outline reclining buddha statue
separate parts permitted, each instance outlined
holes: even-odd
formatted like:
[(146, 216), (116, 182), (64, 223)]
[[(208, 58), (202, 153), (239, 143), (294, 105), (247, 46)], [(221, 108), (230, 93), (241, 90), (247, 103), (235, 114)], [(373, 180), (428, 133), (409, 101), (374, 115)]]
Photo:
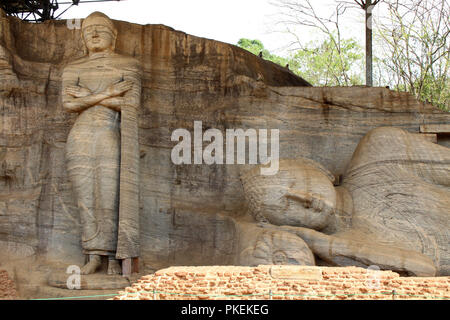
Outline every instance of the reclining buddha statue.
[[(282, 244), (285, 248), (297, 247), (303, 254), (303, 259), (297, 259), (296, 264), (318, 264), (367, 267), (373, 265), (403, 274), (421, 276), (450, 275), (450, 236), (450, 149), (428, 141), (419, 135), (410, 133), (398, 128), (382, 127), (371, 130), (359, 143), (348, 166), (341, 185), (333, 186), (334, 176), (319, 164), (309, 159), (280, 160), (278, 174), (271, 176), (259, 175), (259, 167), (243, 172), (241, 178), (249, 212), (260, 227), (273, 233), (288, 233), (301, 238), (301, 242), (292, 238)], [(246, 264), (259, 263), (255, 258), (255, 249), (244, 248), (241, 255)], [(272, 247), (271, 255), (282, 249), (281, 245)], [(309, 249), (315, 257), (311, 258), (304, 252)], [(255, 244), (252, 248), (256, 248), (262, 244)]]

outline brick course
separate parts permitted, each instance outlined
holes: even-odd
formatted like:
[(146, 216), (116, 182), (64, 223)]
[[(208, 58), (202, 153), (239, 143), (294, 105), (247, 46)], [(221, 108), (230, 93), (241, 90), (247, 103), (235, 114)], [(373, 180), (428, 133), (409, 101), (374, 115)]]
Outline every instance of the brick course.
[(8, 276), (7, 272), (3, 270), (0, 270), (0, 300), (6, 300), (13, 299), (17, 298), (17, 294), (14, 283)]
[(317, 300), (330, 299), (334, 300), (375, 299), (450, 299), (450, 277), (436, 277), (432, 278), (418, 277), (400, 277), (397, 273), (390, 271), (377, 271), (354, 267), (267, 266), (249, 267), (225, 266), (210, 266), (206, 267), (172, 267), (160, 270), (153, 274), (144, 276), (131, 286), (120, 292), (113, 300), (151, 300), (155, 299), (180, 300), (196, 300), (213, 299), (226, 300), (232, 299), (245, 300), (266, 300), (271, 299), (300, 300)]

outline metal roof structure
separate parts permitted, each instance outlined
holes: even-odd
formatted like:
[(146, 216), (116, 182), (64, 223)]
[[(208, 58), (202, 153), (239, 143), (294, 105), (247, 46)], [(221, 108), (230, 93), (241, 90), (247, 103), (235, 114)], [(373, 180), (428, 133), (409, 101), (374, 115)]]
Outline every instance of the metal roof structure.
[(78, 5), (84, 3), (103, 2), (118, 1), (122, 0), (74, 0), (70, 1), (46, 0), (0, 0), (0, 8), (8, 15), (17, 17), (25, 21), (34, 22), (44, 22), (42, 21), (57, 19), (74, 5)]

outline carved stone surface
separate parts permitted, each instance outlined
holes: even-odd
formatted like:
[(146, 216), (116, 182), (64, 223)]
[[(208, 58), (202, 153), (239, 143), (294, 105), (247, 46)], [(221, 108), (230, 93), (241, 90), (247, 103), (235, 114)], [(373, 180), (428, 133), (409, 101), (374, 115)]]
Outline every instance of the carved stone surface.
[(356, 149), (345, 175), (342, 186), (335, 188), (332, 184), (334, 177), (323, 168), (307, 159), (281, 160), (279, 173), (270, 177), (259, 175), (258, 167), (241, 174), (249, 210), (256, 220), (267, 222), (263, 227), (271, 230), (275, 229), (292, 232), (304, 240), (315, 255), (327, 263), (344, 266), (350, 265), (365, 266), (375, 265), (381, 268), (419, 276), (449, 275), (450, 209), (450, 149), (430, 142), (415, 134), (411, 134), (401, 129), (388, 127), (380, 127), (369, 132), (361, 141)]
[(272, 176), (264, 176), (260, 174), (260, 167), (258, 166), (242, 174), (243, 188), (251, 213), (257, 221), (269, 222), (275, 225), (287, 225), (305, 227), (320, 230), (329, 225), (329, 221), (335, 212), (337, 197), (333, 184), (334, 176), (319, 164), (307, 159), (289, 160), (284, 159), (279, 162), (279, 170), (277, 174)]
[(4, 48), (4, 47), (0, 45), (0, 73), (2, 76), (2, 80), (0, 83), (0, 95), (9, 95), (13, 90), (19, 86), (19, 83), (16, 75), (12, 69), (12, 57), (8, 50)]
[[(124, 277), (119, 277), (115, 275), (110, 275), (106, 274), (96, 273), (97, 274), (83, 275), (80, 276), (80, 281), (76, 290), (104, 290), (121, 289), (126, 287), (130, 285), (130, 281)], [(67, 281), (68, 277), (67, 273), (57, 273), (51, 273), (48, 279), (48, 284), (53, 287), (64, 289), (68, 289)]]
[(314, 255), (307, 245), (302, 239), (284, 231), (276, 230), (271, 230), (257, 229), (245, 224), (241, 228), (243, 229), (240, 237), (240, 245), (242, 249), (236, 264), (239, 265), (256, 266), (261, 264), (268, 265), (285, 265), (289, 264), (302, 265), (315, 265)]
[(69, 133), (66, 146), (66, 157), (68, 174), (71, 180), (82, 226), (82, 241), (83, 253), (91, 255), (91, 259), (82, 270), (83, 274), (94, 273), (101, 265), (99, 256), (110, 256), (110, 264), (107, 273), (120, 273), (120, 269), (114, 259), (125, 259), (139, 256), (139, 193), (138, 184), (139, 162), (137, 120), (137, 111), (140, 107), (141, 81), (139, 62), (132, 58), (114, 53), (117, 31), (112, 21), (102, 13), (94, 12), (84, 20), (82, 26), (83, 40), (88, 49), (88, 56), (69, 63), (63, 70), (62, 101), (66, 111), (79, 114)]
[(359, 235), (351, 233), (345, 236), (355, 238), (363, 238), (367, 241), (384, 245), (393, 246), (421, 253), (432, 259), (439, 275), (450, 275), (450, 149), (427, 141), (398, 128), (378, 128), (369, 132), (361, 141), (356, 149), (345, 176), (343, 185), (353, 197), (353, 208), (352, 228), (359, 230)]
[[(413, 238), (412, 244), (396, 248), (400, 260), (405, 254), (417, 272), (445, 273), (444, 249), (437, 260), (432, 251), (441, 244), (433, 245), (429, 234), (436, 224), (436, 219), (420, 219), (402, 211), (391, 217), (387, 208), (381, 216), (365, 207), (370, 199), (379, 210), (392, 203), (374, 199), (362, 170), (356, 170), (365, 160), (351, 161), (358, 143), (372, 129), (385, 126), (396, 127), (417, 134), (421, 125), (449, 125), (450, 115), (417, 100), (411, 95), (382, 88), (313, 88), (289, 71), (232, 45), (196, 37), (159, 25), (138, 25), (114, 20), (117, 30), (116, 53), (139, 61), (142, 74), (141, 106), (137, 111), (139, 143), (139, 199), (140, 253), (142, 269), (149, 267), (157, 269), (171, 265), (238, 264), (243, 250), (255, 248), (270, 234), (281, 238), (265, 258), (283, 263), (292, 252), (277, 252), (278, 242), (301, 247), (303, 254), (296, 263), (311, 264), (307, 252), (314, 252), (315, 263), (348, 264), (356, 260), (326, 259), (331, 235), (335, 236), (352, 221), (347, 213), (354, 207), (355, 225), (361, 226), (366, 217), (376, 217), (367, 227), (376, 228), (370, 235), (379, 235), (376, 244), (360, 247), (365, 263), (377, 261), (387, 268), (393, 267), (392, 259), (373, 254), (372, 245), (392, 248), (392, 241), (403, 242)], [(0, 18), (1, 76), (0, 99), (0, 241), (19, 245), (7, 245), (25, 256), (30, 252), (47, 260), (81, 265), (85, 262), (80, 243), (82, 225), (64, 160), (69, 133), (78, 116), (65, 112), (62, 101), (63, 71), (69, 63), (85, 57), (87, 53), (79, 29), (68, 29), (65, 21), (51, 21), (40, 24), (26, 23), (1, 13)], [(280, 158), (298, 160), (304, 158), (314, 161), (326, 170), (302, 172), (301, 176), (328, 182), (306, 188), (316, 195), (326, 191), (327, 195), (320, 204), (328, 208), (335, 206), (331, 220), (339, 216), (336, 223), (322, 227), (323, 221), (317, 221), (320, 231), (305, 227), (302, 221), (291, 222), (295, 225), (281, 228), (275, 219), (258, 225), (246, 211), (247, 200), (239, 177), (244, 165), (174, 165), (170, 160), (172, 131), (178, 128), (193, 129), (194, 121), (203, 121), (203, 126), (223, 130), (229, 128), (280, 129)], [(415, 194), (420, 191), (433, 212), (441, 210), (448, 187), (438, 179), (431, 184), (421, 170), (440, 168), (440, 173), (448, 172), (448, 161), (423, 159), (428, 165), (416, 164), (417, 187), (411, 189)], [(383, 216), (384, 220), (399, 219), (391, 227), (404, 228), (400, 221), (408, 221), (416, 236), (409, 238), (392, 231), (384, 240), (379, 238), (385, 231), (377, 221)], [(380, 195), (390, 173), (383, 173), (381, 154), (379, 165), (372, 164), (367, 176), (378, 170), (383, 174), (371, 178)], [(349, 239), (343, 236), (332, 245), (349, 256), (353, 249), (350, 242), (361, 238), (348, 232)], [(398, 168), (399, 179), (412, 178), (403, 160), (389, 166)], [(445, 240), (449, 218), (441, 222), (438, 243)], [(305, 209), (297, 193), (282, 200)], [(410, 205), (401, 194), (391, 194), (385, 200)], [(438, 155), (449, 151), (435, 152), (428, 145), (418, 153)], [(437, 144), (447, 144), (447, 138), (437, 133)], [(332, 176), (337, 184), (343, 175), (343, 184), (333, 188)], [(410, 141), (396, 139), (389, 141), (397, 145)], [(414, 145), (408, 144), (407, 153), (416, 152)], [(254, 237), (241, 238), (251, 233), (247, 230), (254, 230)], [(408, 254), (413, 250), (420, 258)]]

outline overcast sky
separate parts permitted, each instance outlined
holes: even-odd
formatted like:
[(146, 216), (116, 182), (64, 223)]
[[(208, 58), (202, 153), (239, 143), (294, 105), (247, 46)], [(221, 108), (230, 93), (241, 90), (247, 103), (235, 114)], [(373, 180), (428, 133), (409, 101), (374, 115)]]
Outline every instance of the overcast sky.
[[(270, 4), (271, 0), (142, 0), (126, 0), (121, 2), (89, 3), (73, 6), (60, 17), (64, 19), (77, 18), (84, 18), (94, 11), (101, 11), (113, 19), (127, 21), (142, 24), (163, 24), (192, 35), (213, 39), (234, 44), (241, 38), (260, 39), (267, 49), (279, 54), (289, 41), (288, 36), (278, 32), (273, 32), (274, 28), (281, 31), (282, 27), (275, 27), (274, 23), (278, 9)], [(314, 0), (315, 4), (320, 5), (321, 12), (326, 13), (330, 10), (329, 4), (335, 2), (332, 0)], [(348, 28), (349, 32), (359, 31), (353, 35), (358, 38), (364, 39), (362, 20), (364, 11), (360, 10), (361, 28)], [(314, 36), (306, 31), (301, 35), (305, 38), (310, 39)], [(353, 21), (359, 18), (352, 17)]]

